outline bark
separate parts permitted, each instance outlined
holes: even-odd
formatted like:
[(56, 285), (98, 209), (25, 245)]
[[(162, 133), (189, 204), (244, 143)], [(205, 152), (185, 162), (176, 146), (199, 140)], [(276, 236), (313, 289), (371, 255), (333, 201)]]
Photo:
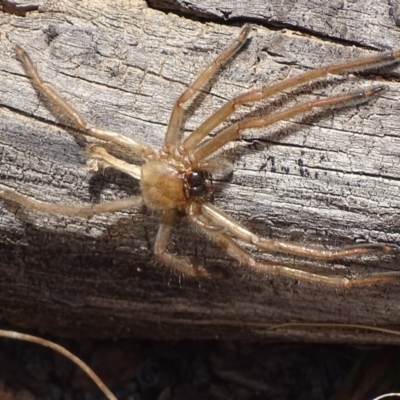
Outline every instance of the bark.
[[(189, 132), (229, 99), (245, 91), (264, 86), (314, 67), (373, 54), (377, 50), (394, 48), (399, 41), (397, 2), (327, 2), (314, 8), (302, 0), (294, 6), (263, 6), (264, 1), (151, 1), (149, 7), (143, 0), (73, 1), (39, 3), (39, 12), (30, 12), (24, 17), (0, 13), (0, 183), (39, 200), (82, 205), (139, 193), (139, 183), (113, 170), (89, 176), (85, 167), (85, 140), (64, 127), (49, 105), (40, 100), (12, 50), (15, 42), (29, 53), (44, 80), (50, 84), (91, 123), (141, 138), (157, 148), (162, 144), (173, 102), (198, 74), (236, 36), (242, 23), (252, 21), (253, 31), (246, 45), (189, 107), (186, 128)], [(146, 208), (90, 218), (66, 218), (25, 211), (8, 202), (0, 205), (0, 300), (3, 325), (77, 337), (231, 338), (252, 339), (276, 338), (315, 341), (399, 343), (399, 339), (370, 332), (358, 332), (342, 329), (294, 329), (268, 330), (271, 325), (286, 322), (326, 322), (364, 324), (395, 327), (399, 324), (399, 283), (342, 290), (280, 277), (263, 276), (240, 265), (201, 235), (183, 217), (176, 226), (170, 250), (227, 272), (229, 279), (197, 279), (182, 277), (155, 261), (152, 252), (159, 216)], [(399, 66), (344, 77), (332, 76), (260, 104), (244, 107), (233, 119), (270, 112), (297, 102), (383, 83), (389, 87), (387, 93), (369, 104), (314, 114), (246, 133), (226, 156), (234, 160), (234, 175), (215, 196), (215, 203), (260, 235), (328, 246), (340, 246), (361, 241), (399, 244), (400, 166)], [(400, 269), (397, 257), (367, 257), (362, 260), (307, 265), (334, 274), (368, 273)], [(277, 255), (272, 258), (302, 265), (302, 260)], [(167, 7), (174, 12), (159, 11), (156, 7)]]

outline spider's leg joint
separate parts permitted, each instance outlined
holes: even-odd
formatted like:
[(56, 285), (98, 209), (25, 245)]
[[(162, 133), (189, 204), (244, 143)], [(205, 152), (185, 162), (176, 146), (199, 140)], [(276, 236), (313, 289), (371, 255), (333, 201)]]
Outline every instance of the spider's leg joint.
[(161, 153), (165, 155), (169, 155), (172, 154), (173, 150), (173, 146), (169, 144), (164, 144), (161, 149)]
[(96, 172), (107, 167), (107, 165), (100, 161), (99, 154), (101, 151), (101, 147), (95, 144), (91, 144), (86, 148), (88, 156), (87, 163), (86, 161), (87, 170), (92, 173)]
[(256, 235), (252, 233), (251, 232), (250, 240), (252, 244), (258, 246), (260, 242), (260, 238)]
[(343, 286), (345, 287), (349, 286), (350, 282), (351, 284), (351, 279), (344, 277), (342, 279)]
[(86, 163), (86, 165), (88, 172), (93, 173), (99, 171), (99, 165), (98, 160), (91, 158), (89, 158)]
[(194, 154), (192, 153), (194, 152), (191, 152), (187, 154), (187, 158), (190, 163), (193, 164), (197, 164), (197, 160), (198, 161)]
[(183, 144), (179, 144), (181, 145), (178, 145), (176, 151), (177, 149), (177, 153), (181, 156), (185, 155), (187, 152), (187, 150), (186, 150), (184, 145)]

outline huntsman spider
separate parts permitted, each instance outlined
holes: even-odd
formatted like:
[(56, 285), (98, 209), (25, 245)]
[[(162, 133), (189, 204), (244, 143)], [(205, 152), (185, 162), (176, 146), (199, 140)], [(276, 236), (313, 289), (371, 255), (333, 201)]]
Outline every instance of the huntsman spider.
[[(243, 131), (253, 128), (261, 128), (316, 109), (323, 109), (360, 104), (385, 92), (385, 86), (377, 86), (340, 95), (302, 103), (268, 115), (244, 118), (210, 136), (210, 132), (220, 125), (242, 105), (255, 102), (330, 74), (338, 74), (385, 66), (399, 61), (400, 51), (380, 54), (367, 58), (353, 60), (312, 70), (266, 87), (241, 94), (229, 101), (210, 116), (195, 130), (184, 137), (181, 131), (185, 103), (192, 99), (226, 61), (242, 47), (250, 32), (250, 25), (245, 25), (234, 42), (216, 58), (178, 98), (173, 108), (162, 148), (157, 151), (147, 144), (135, 138), (97, 127), (86, 122), (83, 117), (40, 78), (28, 54), (19, 46), (14, 47), (16, 54), (40, 95), (44, 97), (65, 115), (81, 133), (99, 140), (88, 147), (88, 170), (93, 172), (110, 167), (122, 171), (141, 182), (141, 195), (85, 206), (73, 206), (42, 202), (19, 194), (3, 185), (0, 186), (0, 198), (13, 202), (29, 210), (78, 217), (87, 217), (102, 213), (112, 213), (122, 210), (138, 207), (143, 204), (161, 214), (161, 221), (155, 241), (154, 251), (159, 260), (165, 265), (189, 276), (217, 276), (217, 272), (205, 267), (199, 266), (190, 260), (168, 252), (167, 247), (171, 231), (178, 212), (183, 212), (196, 227), (241, 264), (268, 275), (278, 275), (296, 279), (341, 287), (368, 285), (400, 279), (400, 272), (390, 272), (359, 275), (351, 277), (316, 273), (297, 268), (292, 264), (256, 259), (243, 244), (251, 245), (261, 251), (271, 253), (283, 253), (313, 259), (334, 260), (374, 253), (397, 253), (400, 248), (391, 244), (360, 244), (334, 249), (262, 237), (253, 233), (211, 202), (213, 190), (211, 176), (227, 166), (220, 156), (215, 156), (224, 146), (240, 137)], [(128, 162), (115, 156), (108, 148), (109, 143), (121, 152), (126, 151), (137, 155), (143, 162), (139, 165)]]

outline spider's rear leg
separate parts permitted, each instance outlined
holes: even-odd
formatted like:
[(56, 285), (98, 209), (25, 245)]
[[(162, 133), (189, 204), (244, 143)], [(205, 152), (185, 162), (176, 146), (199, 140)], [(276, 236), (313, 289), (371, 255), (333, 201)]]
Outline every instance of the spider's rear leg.
[(150, 155), (155, 153), (151, 146), (137, 139), (125, 136), (119, 133), (99, 128), (87, 123), (79, 113), (71, 106), (54, 90), (47, 85), (40, 77), (29, 56), (20, 46), (16, 45), (15, 48), (16, 57), (21, 61), (26, 72), (39, 92), (41, 94), (51, 103), (73, 122), (86, 135), (102, 140), (123, 146), (140, 155)]
[(366, 275), (361, 275), (349, 278), (342, 276), (337, 276), (318, 274), (295, 268), (290, 264), (262, 261), (258, 261), (252, 257), (250, 253), (237, 243), (226, 233), (206, 231), (210, 238), (221, 247), (226, 249), (226, 252), (242, 264), (267, 275), (278, 275), (300, 280), (339, 287), (365, 286), (375, 284), (396, 281), (400, 281), (400, 272), (394, 272)]
[(154, 248), (154, 252), (163, 264), (187, 276), (200, 277), (207, 277), (218, 278), (225, 277), (221, 270), (214, 269), (196, 266), (188, 259), (177, 256), (172, 254), (167, 251), (167, 247), (172, 228), (174, 223), (176, 214), (175, 210), (167, 210), (162, 213), (162, 218), (156, 238)]
[(238, 239), (246, 243), (253, 245), (259, 249), (268, 252), (278, 252), (316, 259), (329, 260), (336, 260), (350, 257), (354, 257), (376, 253), (400, 253), (400, 248), (395, 245), (384, 243), (368, 243), (364, 244), (347, 246), (337, 249), (330, 249), (280, 240), (264, 238), (253, 233), (233, 218), (215, 206), (209, 203), (202, 204), (203, 215), (207, 217), (210, 222), (214, 226), (223, 226), (225, 230)]

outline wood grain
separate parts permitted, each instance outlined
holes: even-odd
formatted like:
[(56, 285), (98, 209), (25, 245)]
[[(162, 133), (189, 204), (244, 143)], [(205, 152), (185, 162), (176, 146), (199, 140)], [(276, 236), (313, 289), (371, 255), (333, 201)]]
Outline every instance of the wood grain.
[[(306, 2), (297, 2), (298, 9), (261, 9), (262, 2), (228, 2), (196, 1), (196, 7), (166, 0), (187, 17), (150, 8), (143, 0), (83, 1), (67, 0), (62, 6), (55, 2), (40, 3), (39, 11), (21, 17), (0, 13), (0, 182), (36, 199), (81, 205), (138, 193), (138, 183), (112, 170), (91, 176), (85, 170), (85, 140), (66, 129), (45, 102), (40, 100), (14, 55), (12, 43), (17, 43), (29, 53), (43, 78), (83, 114), (89, 122), (146, 140), (157, 148), (161, 144), (175, 99), (210, 61), (235, 38), (243, 21), (254, 21), (250, 41), (189, 108), (186, 129), (190, 131), (231, 97), (322, 65), (373, 54), (377, 50), (391, 48), (398, 43), (399, 30), (396, 26), (396, 6), (377, 2), (337, 3), (337, 8), (306, 9)], [(294, 321), (374, 324), (387, 327), (399, 325), (399, 283), (356, 289), (342, 290), (276, 277), (262, 276), (234, 262), (181, 219), (174, 234), (170, 249), (229, 272), (230, 280), (197, 280), (181, 277), (156, 262), (151, 254), (159, 216), (150, 210), (142, 209), (84, 219), (63, 218), (27, 212), (8, 203), (0, 205), (0, 306), (3, 324), (70, 336), (111, 337), (135, 336), (165, 338), (276, 338), (315, 341), (399, 343), (399, 339), (374, 333), (340, 330), (268, 330), (271, 324)], [(388, 85), (388, 92), (376, 101), (356, 107), (319, 113), (246, 133), (227, 155), (234, 160), (234, 175), (215, 196), (216, 204), (260, 234), (335, 247), (360, 241), (400, 243), (399, 221), (400, 191), (400, 107), (399, 66), (348, 77), (334, 76), (277, 97), (270, 102), (244, 107), (233, 119), (249, 114), (261, 114), (301, 101), (373, 85)], [(399, 269), (398, 258), (375, 258), (309, 266), (344, 274)], [(203, 21), (188, 20), (187, 15), (198, 16), (201, 7)], [(278, 255), (298, 265), (303, 261)], [(241, 23), (228, 26), (229, 17)]]

